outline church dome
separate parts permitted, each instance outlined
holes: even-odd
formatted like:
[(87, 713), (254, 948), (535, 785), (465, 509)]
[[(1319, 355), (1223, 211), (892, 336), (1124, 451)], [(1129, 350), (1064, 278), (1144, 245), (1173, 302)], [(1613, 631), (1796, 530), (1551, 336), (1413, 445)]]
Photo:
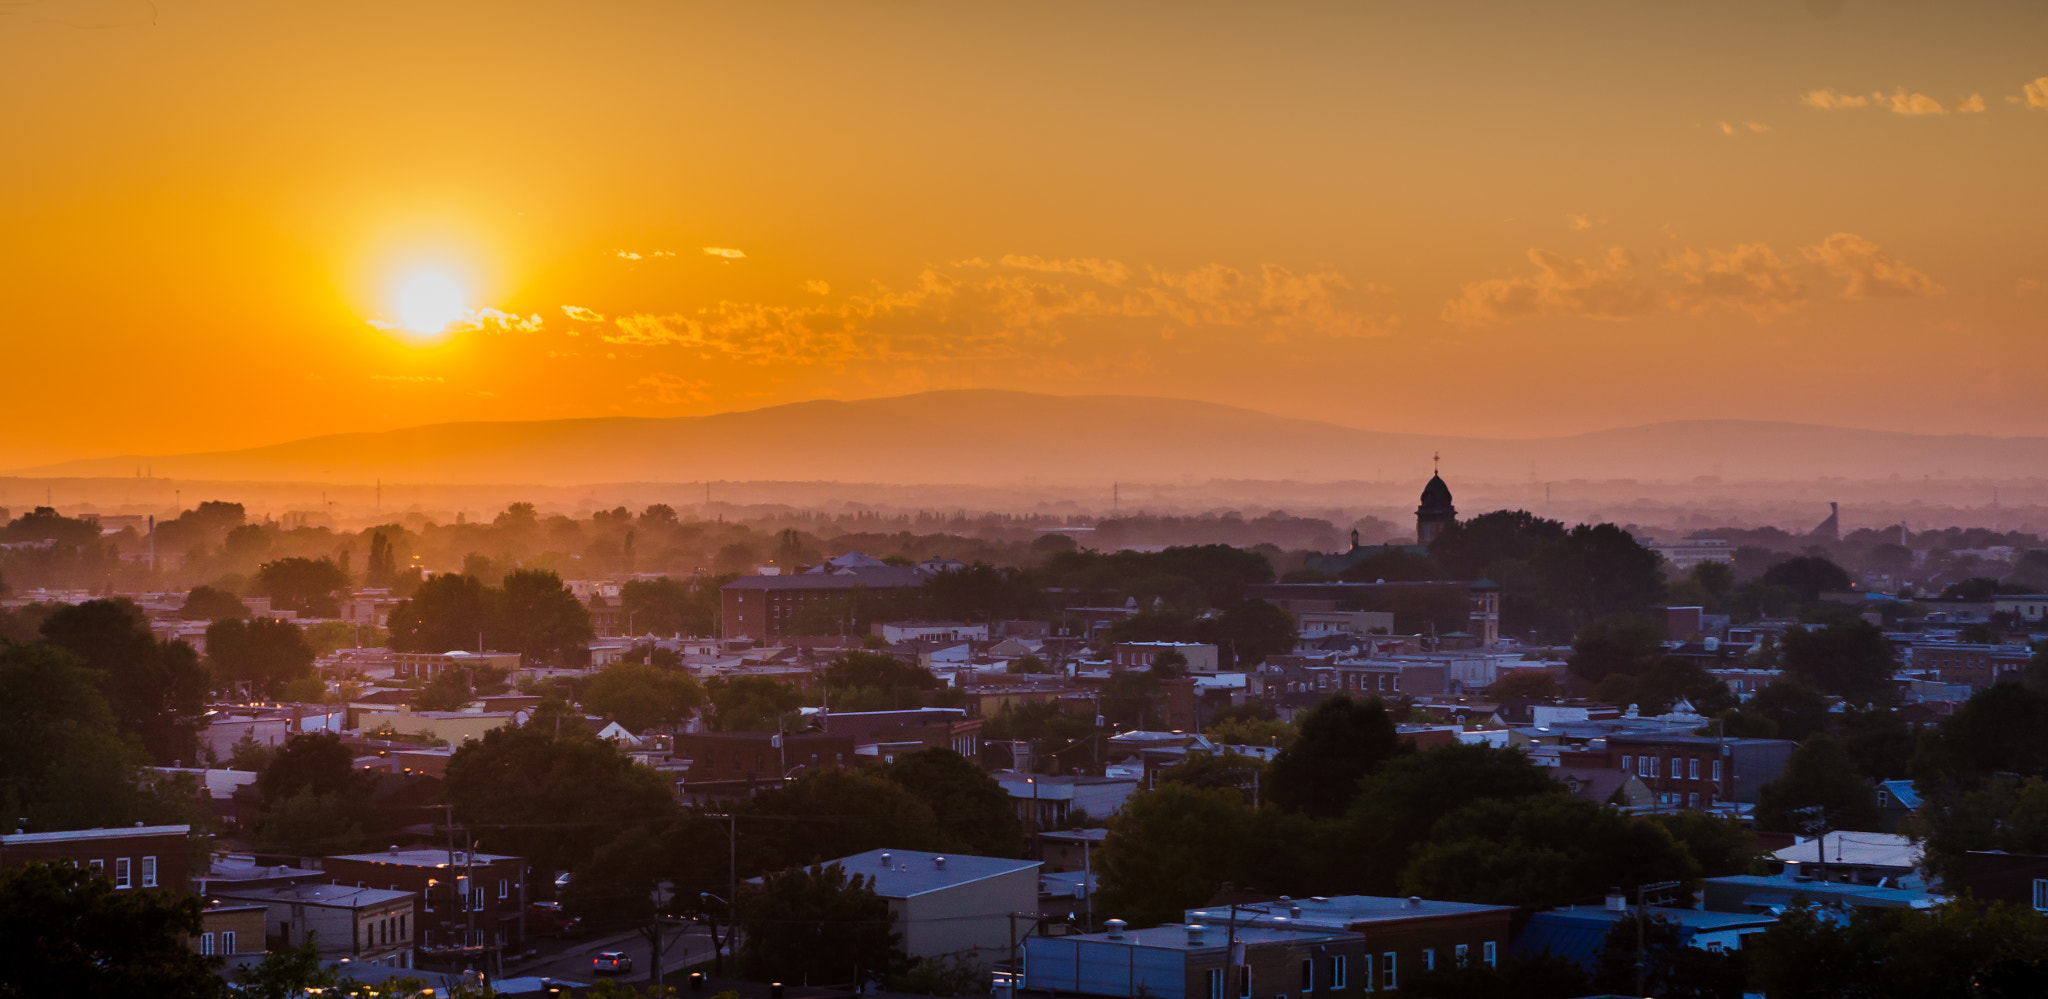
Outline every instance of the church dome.
[(1451, 491), (1440, 475), (1433, 475), (1421, 493), (1420, 504), (1423, 509), (1439, 509), (1451, 507), (1453, 502)]

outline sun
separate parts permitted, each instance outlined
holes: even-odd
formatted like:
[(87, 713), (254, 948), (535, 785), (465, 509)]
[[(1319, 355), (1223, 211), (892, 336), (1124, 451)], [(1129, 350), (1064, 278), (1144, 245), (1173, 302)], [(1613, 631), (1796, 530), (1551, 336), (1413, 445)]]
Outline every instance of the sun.
[(394, 309), (402, 329), (416, 334), (437, 335), (446, 332), (451, 325), (468, 316), (471, 310), (466, 290), (453, 275), (440, 271), (416, 271), (405, 276), (394, 290)]

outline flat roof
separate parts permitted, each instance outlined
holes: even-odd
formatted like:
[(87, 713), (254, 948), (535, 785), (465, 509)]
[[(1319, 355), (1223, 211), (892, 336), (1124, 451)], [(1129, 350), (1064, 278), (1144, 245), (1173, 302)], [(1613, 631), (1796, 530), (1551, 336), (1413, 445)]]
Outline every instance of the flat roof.
[(308, 884), (267, 888), (217, 888), (207, 893), (222, 898), (270, 902), (282, 902), (352, 909), (372, 907), (414, 898), (414, 892), (333, 884)]
[[(1118, 937), (1111, 937), (1107, 932), (1055, 937), (1027, 937), (1027, 940), (1038, 940), (1050, 943), (1072, 941), (1181, 951), (1223, 950), (1232, 942), (1230, 933), (1221, 925), (1206, 927), (1199, 941), (1191, 941), (1188, 926), (1170, 924), (1138, 930), (1126, 930)], [(1356, 939), (1358, 935), (1340, 930), (1317, 933), (1293, 929), (1241, 927), (1234, 933), (1235, 943), (1249, 945), (1272, 943), (1307, 943)]]
[[(831, 861), (842, 866), (848, 874), (858, 874), (872, 879), (874, 893), (883, 897), (908, 898), (1022, 871), (1034, 871), (1042, 866), (1041, 862), (910, 850), (877, 849)], [(938, 862), (941, 857), (945, 863), (942, 868)]]
[(1226, 924), (1234, 919), (1242, 924), (1280, 924), (1316, 928), (1344, 928), (1366, 924), (1460, 915), (1513, 912), (1515, 907), (1412, 898), (1369, 896), (1314, 897), (1237, 905), (1234, 913), (1230, 906), (1215, 906), (1186, 910), (1185, 917), (1190, 922), (1214, 920)]
[[(447, 850), (425, 849), (414, 849), (371, 853), (331, 856), (326, 859), (420, 867), (441, 868), (466, 866), (462, 860), (450, 861), (450, 854)], [(481, 865), (502, 861), (518, 861), (524, 858), (506, 855), (464, 854), (457, 851), (457, 858), (466, 857)]]
[(175, 825), (116, 827), (0, 835), (0, 845), (11, 846), (88, 841), (88, 840), (189, 835), (191, 826), (183, 824)]

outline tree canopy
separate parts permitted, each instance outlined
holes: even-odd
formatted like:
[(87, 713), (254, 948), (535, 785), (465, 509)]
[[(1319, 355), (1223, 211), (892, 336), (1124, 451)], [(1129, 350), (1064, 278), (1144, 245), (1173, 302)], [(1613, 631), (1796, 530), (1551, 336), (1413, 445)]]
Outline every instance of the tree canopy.
[(36, 863), (0, 873), (0, 979), (0, 998), (13, 999), (53, 996), (103, 997), (146, 996), (168, 999), (225, 999), (226, 983), (215, 974), (219, 959), (200, 956), (187, 946), (187, 938), (200, 932), (202, 902), (198, 897), (174, 892), (119, 890), (104, 875), (67, 864)]
[(246, 685), (256, 696), (274, 696), (289, 681), (311, 676), (315, 654), (298, 625), (290, 621), (274, 618), (243, 619), (230, 617), (216, 621), (207, 627), (207, 654), (222, 680)]
[(1342, 814), (1358, 794), (1361, 780), (1377, 771), (1402, 751), (1402, 743), (1384, 703), (1377, 698), (1358, 700), (1339, 694), (1319, 702), (1297, 721), (1298, 734), (1293, 744), (1277, 755), (1272, 766), (1266, 796), (1282, 809), (1326, 817)]
[(181, 761), (198, 761), (197, 733), (211, 682), (195, 651), (183, 641), (158, 642), (149, 629), (147, 619), (133, 602), (123, 599), (89, 601), (56, 609), (41, 624), (42, 635), (51, 644), (71, 652), (93, 671), (120, 730), (138, 737), (151, 760), (162, 766)]

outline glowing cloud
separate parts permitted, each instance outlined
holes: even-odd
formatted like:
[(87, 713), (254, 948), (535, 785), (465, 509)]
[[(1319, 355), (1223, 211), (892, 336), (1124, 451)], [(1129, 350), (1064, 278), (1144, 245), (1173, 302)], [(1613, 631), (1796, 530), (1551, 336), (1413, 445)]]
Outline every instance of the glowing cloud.
[(1946, 114), (1947, 110), (1935, 99), (1919, 93), (1909, 93), (1902, 87), (1889, 99), (1874, 94), (1880, 101), (1888, 101), (1890, 110), (1897, 114), (1912, 115), (1935, 115)]
[(564, 314), (571, 320), (582, 322), (603, 322), (606, 317), (597, 311), (577, 306), (565, 305), (560, 307)]
[(1972, 94), (1967, 98), (1957, 102), (1955, 109), (1958, 113), (1985, 113), (1987, 104), (1981, 94)]
[(2023, 85), (2023, 91), (2026, 104), (2032, 109), (2048, 109), (2048, 77), (2042, 77)]
[(1801, 98), (1801, 102), (1810, 107), (1823, 110), (1866, 107), (1869, 103), (1868, 99), (1859, 95), (1838, 93), (1827, 87), (1806, 92)]
[(703, 247), (702, 251), (708, 255), (724, 258), (728, 260), (745, 258), (746, 254), (739, 249), (716, 247)]
[(1849, 279), (1844, 294), (1851, 298), (1917, 298), (1943, 294), (1945, 290), (1928, 276), (1883, 252), (1875, 243), (1851, 233), (1835, 233), (1818, 245), (1801, 250), (1807, 259), (1820, 263), (1831, 273)]
[(609, 250), (609, 255), (626, 260), (635, 261), (675, 256), (674, 251), (651, 251), (645, 254), (621, 249)]
[(1569, 259), (1545, 250), (1531, 249), (1527, 257), (1537, 268), (1535, 275), (1480, 281), (1465, 285), (1460, 296), (1444, 308), (1443, 319), (1466, 325), (1483, 325), (1553, 315), (1621, 321), (1651, 312), (1662, 305), (1664, 296), (1654, 287), (1650, 276), (1637, 269), (1633, 256), (1624, 248), (1611, 246), (1604, 259), (1591, 262)]

